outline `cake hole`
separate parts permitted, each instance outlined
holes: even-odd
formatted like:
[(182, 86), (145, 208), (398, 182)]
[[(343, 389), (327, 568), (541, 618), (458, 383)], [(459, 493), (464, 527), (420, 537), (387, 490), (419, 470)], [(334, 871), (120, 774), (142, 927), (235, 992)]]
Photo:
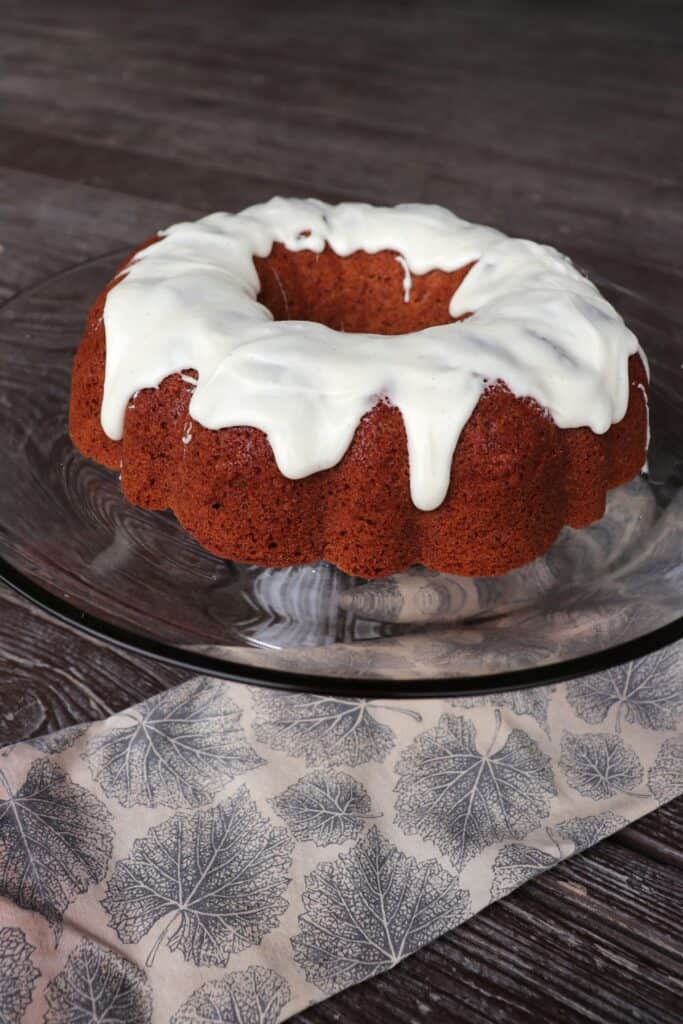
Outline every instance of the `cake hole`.
[(394, 252), (386, 250), (372, 254), (360, 251), (341, 258), (327, 246), (320, 254), (308, 250), (292, 251), (276, 242), (267, 258), (255, 257), (254, 262), (260, 285), (258, 299), (271, 313), (275, 320), (301, 320), (317, 322), (338, 331), (390, 335), (409, 333), (453, 321), (448, 309), (452, 297), (473, 264), (468, 264), (452, 272), (435, 270), (423, 275), (411, 275), (410, 298), (405, 302), (404, 271)]

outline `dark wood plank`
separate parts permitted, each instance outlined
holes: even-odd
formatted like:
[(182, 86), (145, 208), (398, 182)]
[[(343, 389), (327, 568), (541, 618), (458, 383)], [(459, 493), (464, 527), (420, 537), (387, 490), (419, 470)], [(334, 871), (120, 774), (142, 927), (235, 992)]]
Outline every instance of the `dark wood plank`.
[(111, 251), (132, 248), (145, 233), (149, 237), (158, 227), (170, 222), (198, 216), (200, 211), (175, 204), (149, 200), (62, 181), (38, 173), (2, 168), (0, 175), (1, 244), (0, 261), (0, 302), (51, 276), (86, 260)]
[(662, 864), (674, 866), (683, 871), (683, 799), (679, 799), (661, 808), (658, 813), (642, 819), (620, 832), (613, 840), (625, 847)]
[[(4, 101), (0, 117), (0, 161), (25, 170), (48, 170), (67, 179), (204, 208), (235, 208), (277, 191), (310, 191), (332, 198), (364, 196), (372, 201), (415, 199), (449, 203), (467, 216), (486, 215), (506, 229), (606, 253), (647, 250), (647, 263), (670, 268), (683, 213), (675, 162), (682, 106), (677, 71), (681, 27), (676, 5), (633, 5), (618, 18), (601, 11), (578, 17), (573, 4), (545, 17), (522, 3), (502, 17), (493, 5), (419, 5), (399, 11), (386, 4), (372, 11), (359, 4), (313, 7), (294, 20), (288, 7), (265, 3), (262, 13), (242, 5), (199, 5), (189, 33), (181, 12), (159, 16), (129, 4), (135, 32), (125, 24), (126, 3), (93, 14), (85, 3), (61, 4), (59, 17), (46, 18), (44, 3), (24, 3), (4, 23), (0, 46)], [(354, 18), (360, 31), (347, 32)]]
[(0, 587), (0, 745), (26, 739), (76, 723), (96, 720), (123, 709), (189, 677), (189, 673), (97, 642), (50, 618), (5, 587)]
[[(527, 3), (318, 4), (282, 5), (272, 0), (230, 3), (208, 0), (158, 9), (129, 0), (96, 6), (82, 0), (6, 0), (0, 37), (0, 301), (93, 256), (133, 245), (159, 227), (215, 208), (236, 209), (278, 193), (391, 202), (411, 200), (445, 203), (463, 215), (560, 246), (589, 268), (646, 293), (656, 305), (680, 311), (683, 142), (683, 9), (678, 2), (538, 5)], [(444, 1021), (667, 1022), (681, 1019), (683, 800), (679, 800), (522, 888), (386, 975), (299, 1014), (298, 1022)], [(0, 744), (100, 716), (178, 682), (185, 674), (79, 636), (0, 587)]]

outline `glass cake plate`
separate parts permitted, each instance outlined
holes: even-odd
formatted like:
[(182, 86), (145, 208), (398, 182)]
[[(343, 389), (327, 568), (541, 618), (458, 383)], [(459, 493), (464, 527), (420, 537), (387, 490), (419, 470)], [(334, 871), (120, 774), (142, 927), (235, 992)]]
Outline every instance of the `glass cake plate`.
[(372, 582), (348, 576), (325, 563), (275, 571), (221, 560), (207, 553), (180, 528), (171, 513), (151, 513), (128, 505), (121, 495), (117, 476), (76, 454), (66, 432), (71, 363), (89, 306), (125, 255), (123, 250), (80, 265), (12, 298), (0, 311), (0, 574), (9, 584), (75, 627), (128, 647), (203, 672), (270, 686), (360, 697), (478, 694), (536, 685), (608, 668), (655, 650), (683, 635), (683, 328), (674, 316), (651, 306), (645, 297), (593, 276), (641, 340), (650, 361), (652, 438), (647, 473), (611, 493), (604, 519), (581, 532), (566, 528), (546, 556), (502, 577), (477, 579), (443, 575), (420, 568)]

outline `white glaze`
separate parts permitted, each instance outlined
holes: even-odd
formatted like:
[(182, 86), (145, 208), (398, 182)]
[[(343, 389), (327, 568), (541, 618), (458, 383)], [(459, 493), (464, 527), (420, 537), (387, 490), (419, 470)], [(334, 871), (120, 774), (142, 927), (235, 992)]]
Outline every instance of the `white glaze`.
[[(649, 417), (649, 398), (647, 390), (642, 383), (638, 383), (636, 386), (641, 391), (645, 405), (646, 417), (646, 435), (645, 448), (646, 454), (649, 449), (651, 438), (651, 431)], [(646, 473), (648, 472), (648, 461), (646, 456), (641, 472)]]
[[(199, 374), (190, 404), (191, 417), (210, 430), (239, 425), (259, 428), (267, 434), (279, 469), (287, 477), (297, 479), (336, 465), (346, 452), (361, 418), (383, 396), (401, 410), (407, 435), (412, 502), (423, 511), (437, 508), (446, 496), (454, 447), (486, 385), (502, 379), (515, 395), (533, 397), (562, 428), (587, 426), (600, 435), (625, 415), (629, 396), (628, 357), (640, 349), (637, 340), (614, 309), (562, 254), (547, 246), (505, 236), (495, 229), (466, 222), (441, 207), (409, 204), (386, 209), (353, 202), (332, 206), (319, 201), (276, 198), (235, 215), (217, 212), (196, 222), (174, 225), (162, 234), (159, 242), (139, 252), (105, 303), (106, 368), (101, 417), (104, 432), (114, 440), (122, 436), (126, 406), (136, 390), (158, 386), (169, 374), (193, 367)], [(398, 336), (341, 333), (311, 321), (277, 321), (257, 300), (259, 283), (252, 257), (266, 257), (275, 241), (292, 250), (322, 251), (327, 243), (338, 255), (391, 250), (401, 257), (409, 275), (437, 269), (451, 271), (478, 260), (450, 301), (450, 315), (474, 314), (465, 321)]]
[(412, 286), (412, 278), (409, 267), (405, 259), (402, 255), (396, 255), (395, 259), (403, 269), (403, 279), (402, 283), (404, 303), (409, 303), (410, 301)]

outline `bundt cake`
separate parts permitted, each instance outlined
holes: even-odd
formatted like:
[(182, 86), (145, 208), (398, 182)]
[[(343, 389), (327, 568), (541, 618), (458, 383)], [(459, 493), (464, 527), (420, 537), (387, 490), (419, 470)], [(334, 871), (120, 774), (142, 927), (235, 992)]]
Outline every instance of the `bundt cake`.
[(626, 482), (643, 467), (647, 443), (647, 363), (634, 335), (595, 287), (557, 250), (461, 220), (442, 207), (408, 204), (390, 208), (277, 198), (235, 214), (219, 213), (168, 228), (133, 252), (94, 303), (74, 362), (70, 411), (70, 436), (81, 453), (121, 473), (122, 492), (131, 503), (151, 509), (172, 509), (179, 521), (205, 548), (224, 558), (276, 567), (325, 559), (351, 574), (371, 578), (419, 563), (439, 571), (467, 575), (500, 575), (546, 552), (564, 525), (583, 527), (603, 516), (606, 490)]

